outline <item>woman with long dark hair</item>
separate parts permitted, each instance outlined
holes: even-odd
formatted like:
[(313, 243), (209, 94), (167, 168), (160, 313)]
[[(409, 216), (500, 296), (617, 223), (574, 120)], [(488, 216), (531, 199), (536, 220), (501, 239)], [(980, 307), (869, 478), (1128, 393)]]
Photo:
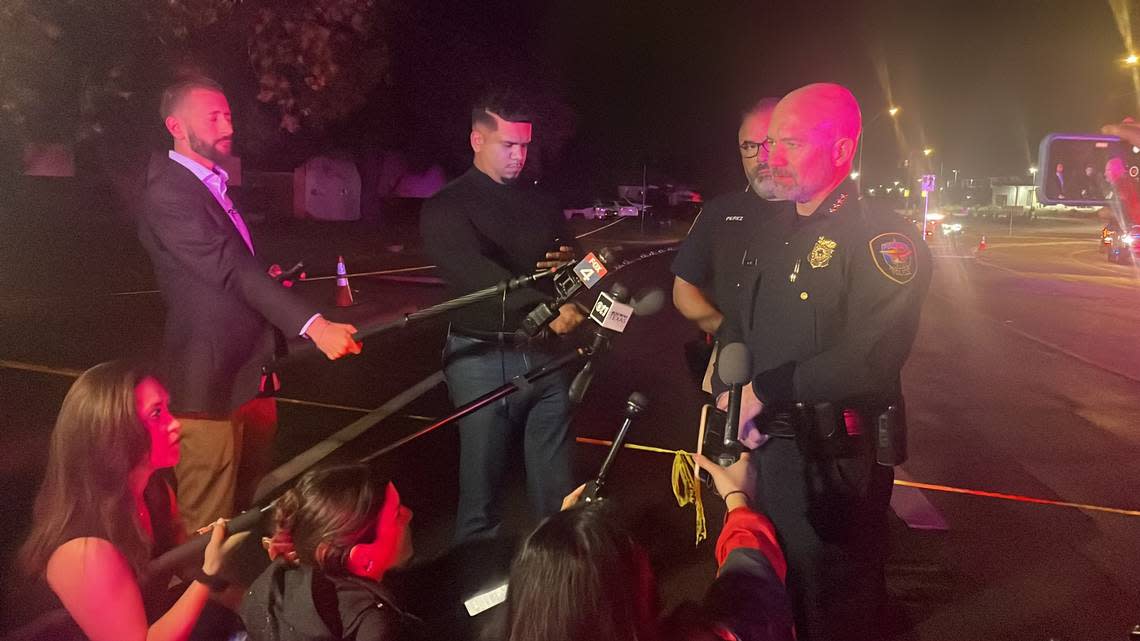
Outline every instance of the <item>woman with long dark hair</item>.
[[(173, 466), (179, 459), (180, 424), (169, 412), (169, 396), (156, 378), (144, 369), (122, 362), (109, 362), (88, 369), (73, 383), (63, 402), (52, 433), (45, 476), (35, 502), (32, 531), (19, 553), (22, 566), (30, 575), (42, 576), (82, 633), (93, 641), (178, 641), (188, 639), (211, 592), (204, 582), (192, 581), (168, 610), (158, 610), (168, 594), (165, 582), (152, 581), (149, 589), (140, 588), (139, 579), (150, 557), (180, 542), (180, 528), (171, 487), (153, 472)], [(206, 583), (219, 569), (225, 529), (220, 520), (213, 526), (202, 569)]]
[(791, 611), (784, 588), (786, 564), (770, 520), (748, 507), (748, 454), (727, 469), (698, 454), (696, 458), (701, 468), (708, 471), (727, 506), (726, 522), (715, 548), (719, 573), (702, 604), (687, 604), (662, 624), (659, 619), (656, 582), (646, 554), (634, 541), (605, 503), (574, 504), (583, 487), (565, 499), (563, 511), (545, 520), (524, 542), (512, 565), (507, 593), (506, 632), (507, 641), (692, 641), (700, 639), (734, 639), (738, 641), (790, 641), (794, 639)]
[(241, 613), (251, 641), (375, 641), (404, 638), (417, 622), (401, 610), (382, 582), (387, 571), (404, 565), (413, 554), (409, 525), (413, 512), (402, 504), (394, 483), (374, 478), (368, 466), (356, 464), (328, 467), (308, 472), (274, 504), (275, 534), (264, 542), (274, 562), (252, 585), (241, 605)]

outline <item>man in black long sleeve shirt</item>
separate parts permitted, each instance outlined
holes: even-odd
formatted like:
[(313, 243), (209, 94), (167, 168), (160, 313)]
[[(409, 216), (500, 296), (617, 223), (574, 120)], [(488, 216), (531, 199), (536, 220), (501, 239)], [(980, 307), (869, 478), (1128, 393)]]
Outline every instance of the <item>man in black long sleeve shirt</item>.
[[(532, 127), (522, 109), (494, 97), (477, 105), (472, 114), (471, 146), (474, 152), (473, 167), (425, 203), (420, 222), (427, 254), (439, 267), (453, 296), (459, 296), (532, 271), (569, 249), (562, 215), (552, 200), (515, 184), (524, 166)], [(572, 436), (569, 431), (568, 381), (559, 373), (460, 420), (460, 493), (455, 542), (495, 534), (500, 524), (500, 492), (511, 440), (522, 435), (528, 491), (534, 513), (540, 517), (557, 512), (565, 495), (572, 489)], [(453, 404), (464, 404), (551, 359), (550, 341), (520, 341), (515, 334), (522, 320), (537, 304), (550, 299), (552, 290), (521, 288), (498, 300), (489, 301), (452, 312), (444, 359), (444, 370)], [(556, 336), (575, 330), (584, 317), (574, 304), (566, 304), (548, 327)]]

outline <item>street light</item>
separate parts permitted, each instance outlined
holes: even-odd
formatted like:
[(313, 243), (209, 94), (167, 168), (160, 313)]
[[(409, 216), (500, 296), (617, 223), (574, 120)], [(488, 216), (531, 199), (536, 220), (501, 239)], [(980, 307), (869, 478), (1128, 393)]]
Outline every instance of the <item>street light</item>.
[(924, 148), (922, 151), (923, 155), (927, 157), (931, 156), (934, 152), (935, 151), (931, 148)]
[(1038, 170), (1035, 166), (1031, 166), (1030, 168), (1029, 166), (1029, 173), (1034, 177)]
[(851, 176), (853, 180), (858, 178), (862, 173), (863, 152), (864, 140), (867, 132), (881, 117), (885, 113), (894, 118), (900, 111), (899, 107), (892, 105), (884, 112), (880, 112), (864, 125), (862, 134), (859, 138), (859, 149), (858, 147), (859, 159), (858, 166)]
[(1140, 63), (1140, 58), (1134, 52), (1125, 58), (1124, 61), (1125, 65), (1134, 66)]

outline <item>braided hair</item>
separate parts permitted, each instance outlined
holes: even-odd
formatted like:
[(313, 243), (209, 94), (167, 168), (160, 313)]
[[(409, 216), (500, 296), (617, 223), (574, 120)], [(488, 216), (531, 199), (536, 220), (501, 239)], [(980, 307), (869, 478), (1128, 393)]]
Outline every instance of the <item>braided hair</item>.
[(383, 505), (387, 481), (375, 478), (367, 465), (354, 464), (327, 467), (311, 471), (302, 476), (296, 485), (279, 498), (275, 503), (273, 536), (263, 542), (272, 558), (282, 557), (288, 562), (313, 566), (330, 575), (345, 575), (347, 554), (355, 543), (371, 541), (376, 535), (376, 517)]

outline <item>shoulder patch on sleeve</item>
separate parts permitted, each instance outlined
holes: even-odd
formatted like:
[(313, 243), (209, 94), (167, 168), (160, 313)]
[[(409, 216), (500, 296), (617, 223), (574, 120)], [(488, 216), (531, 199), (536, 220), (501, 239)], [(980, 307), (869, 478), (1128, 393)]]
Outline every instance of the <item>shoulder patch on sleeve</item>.
[(899, 284), (907, 284), (915, 277), (918, 268), (916, 251), (913, 241), (904, 234), (891, 232), (878, 235), (869, 241), (869, 249), (876, 268), (887, 278)]

